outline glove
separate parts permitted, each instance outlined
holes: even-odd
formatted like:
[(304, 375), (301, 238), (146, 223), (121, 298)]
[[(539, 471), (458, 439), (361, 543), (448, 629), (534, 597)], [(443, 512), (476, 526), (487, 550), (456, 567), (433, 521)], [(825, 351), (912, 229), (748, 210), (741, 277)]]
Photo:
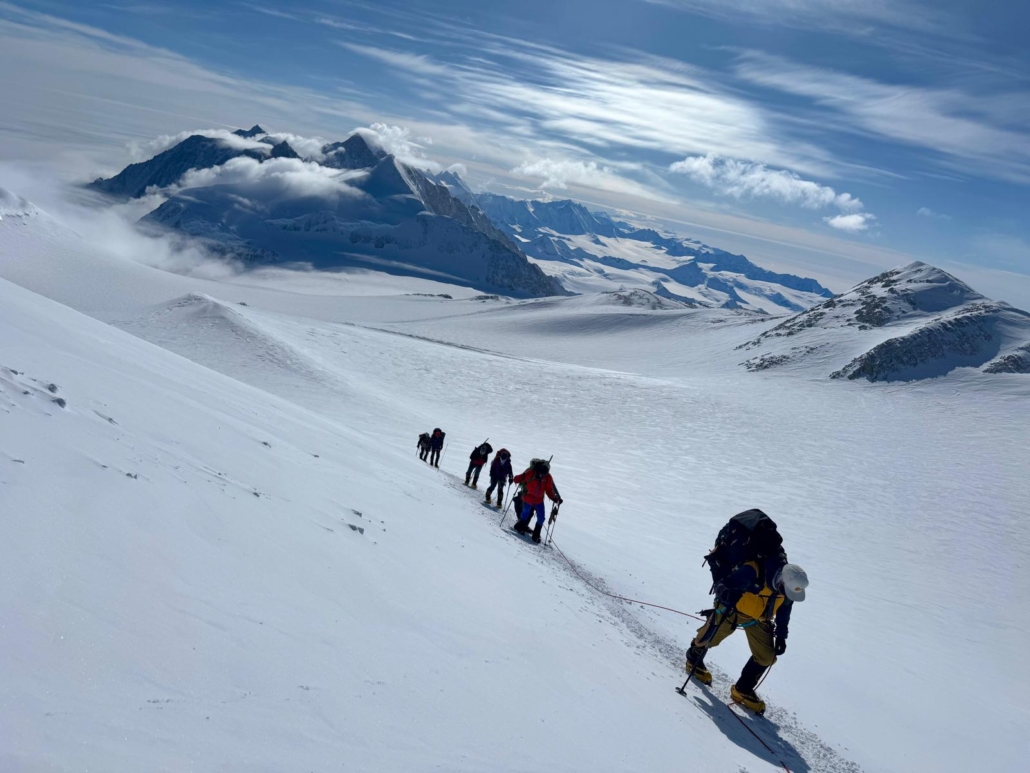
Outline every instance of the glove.
[(786, 644), (786, 639), (777, 637), (775, 641), (775, 653), (777, 656), (781, 656), (785, 653), (787, 645)]
[(556, 500), (556, 504), (560, 506), (563, 502), (563, 498), (562, 500), (560, 497)]

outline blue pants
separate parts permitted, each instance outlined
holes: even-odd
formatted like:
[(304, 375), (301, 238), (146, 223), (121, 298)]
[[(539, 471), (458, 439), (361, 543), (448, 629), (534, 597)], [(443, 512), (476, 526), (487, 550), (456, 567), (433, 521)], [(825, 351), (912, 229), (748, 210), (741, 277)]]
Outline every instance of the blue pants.
[(538, 519), (537, 524), (542, 527), (545, 521), (545, 509), (543, 503), (535, 504), (525, 503), (519, 520), (527, 526), (535, 512)]

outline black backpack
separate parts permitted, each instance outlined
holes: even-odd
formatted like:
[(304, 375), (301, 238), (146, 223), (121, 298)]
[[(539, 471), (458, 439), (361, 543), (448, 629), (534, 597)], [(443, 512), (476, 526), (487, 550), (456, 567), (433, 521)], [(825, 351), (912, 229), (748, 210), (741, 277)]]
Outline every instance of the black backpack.
[(778, 532), (775, 522), (759, 509), (752, 509), (734, 516), (719, 532), (715, 546), (705, 559), (709, 566), (713, 580), (713, 587), (728, 576), (735, 568), (749, 561), (772, 558), (784, 564), (788, 561), (782, 545), (782, 537)]

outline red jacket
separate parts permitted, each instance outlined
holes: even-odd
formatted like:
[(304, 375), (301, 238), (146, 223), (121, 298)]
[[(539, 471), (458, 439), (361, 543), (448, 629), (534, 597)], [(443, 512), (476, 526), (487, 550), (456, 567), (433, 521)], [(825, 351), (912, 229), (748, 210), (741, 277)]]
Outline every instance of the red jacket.
[(555, 489), (552, 476), (548, 474), (542, 479), (537, 477), (531, 468), (522, 473), (514, 477), (514, 483), (525, 484), (525, 492), (523, 496), (523, 503), (531, 505), (543, 504), (545, 495), (554, 502), (561, 501)]

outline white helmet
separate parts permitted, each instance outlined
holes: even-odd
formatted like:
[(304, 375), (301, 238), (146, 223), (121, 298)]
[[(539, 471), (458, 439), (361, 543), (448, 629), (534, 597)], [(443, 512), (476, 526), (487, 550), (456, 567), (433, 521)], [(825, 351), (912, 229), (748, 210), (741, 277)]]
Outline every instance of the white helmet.
[(799, 602), (804, 600), (806, 596), (806, 589), (809, 584), (809, 580), (806, 571), (796, 564), (787, 563), (780, 571), (779, 576), (779, 581), (786, 596), (793, 601)]

